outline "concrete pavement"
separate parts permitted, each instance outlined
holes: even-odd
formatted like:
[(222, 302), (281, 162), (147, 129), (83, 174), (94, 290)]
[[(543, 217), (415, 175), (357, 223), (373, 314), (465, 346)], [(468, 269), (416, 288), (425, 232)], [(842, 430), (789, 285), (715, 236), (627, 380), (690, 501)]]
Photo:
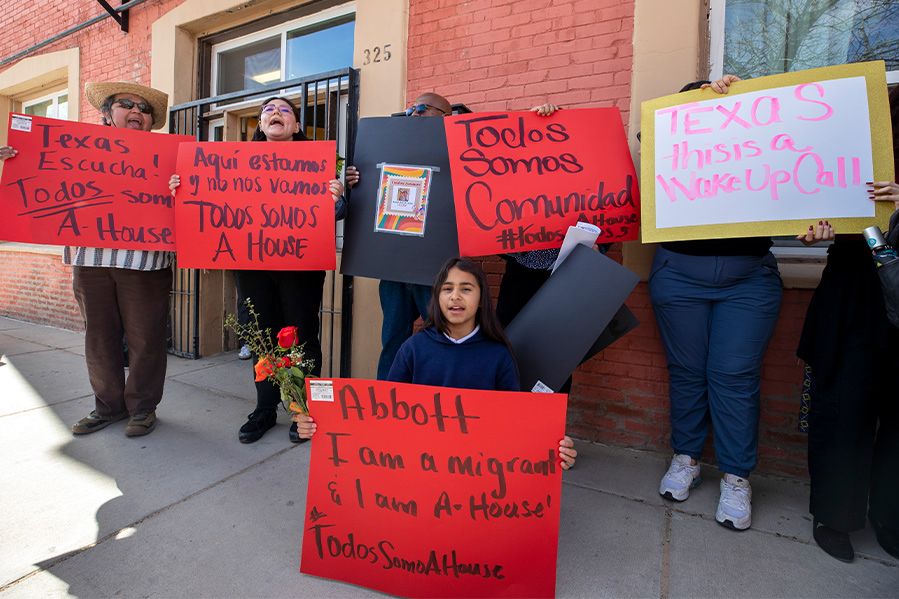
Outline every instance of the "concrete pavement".
[[(77, 333), (0, 318), (0, 597), (352, 597), (380, 595), (358, 587), (302, 575), (298, 563), (310, 446), (288, 444), (286, 417), (257, 444), (239, 445), (236, 430), (255, 405), (249, 367), (232, 353), (194, 361), (171, 357), (158, 429), (145, 438), (126, 439), (123, 421), (89, 437), (73, 438), (68, 427), (94, 407), (83, 361), (83, 336)], [(564, 476), (557, 582), (558, 597), (899, 597), (899, 563), (881, 550), (869, 529), (852, 536), (858, 555), (854, 564), (842, 564), (823, 553), (812, 541), (806, 481), (753, 476), (753, 529), (740, 534), (727, 530), (714, 523), (718, 475), (711, 467), (704, 470), (705, 481), (683, 505), (664, 502), (655, 491), (669, 457), (581, 442), (578, 467)]]

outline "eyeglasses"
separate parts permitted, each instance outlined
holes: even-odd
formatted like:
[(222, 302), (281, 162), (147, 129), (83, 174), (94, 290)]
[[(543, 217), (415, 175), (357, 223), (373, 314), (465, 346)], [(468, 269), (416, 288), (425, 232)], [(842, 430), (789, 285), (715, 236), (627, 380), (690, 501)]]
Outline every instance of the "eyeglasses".
[(284, 115), (293, 115), (293, 109), (289, 106), (283, 105), (267, 104), (262, 108), (261, 113), (271, 115), (277, 110)]
[(421, 114), (425, 113), (429, 109), (433, 109), (446, 116), (447, 112), (439, 108), (428, 104), (422, 103), (411, 106), (407, 108), (405, 112), (406, 116), (410, 116), (413, 114)]
[(153, 114), (153, 110), (152, 106), (145, 102), (135, 102), (129, 99), (120, 99), (113, 102), (126, 110), (132, 110), (136, 106), (141, 113), (151, 115)]

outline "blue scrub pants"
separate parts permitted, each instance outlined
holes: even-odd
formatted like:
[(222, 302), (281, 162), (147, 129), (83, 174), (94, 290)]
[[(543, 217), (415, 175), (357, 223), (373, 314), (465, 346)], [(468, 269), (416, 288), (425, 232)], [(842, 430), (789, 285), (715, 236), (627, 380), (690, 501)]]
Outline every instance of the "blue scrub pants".
[(710, 420), (714, 430), (714, 443), (719, 468), (726, 473), (746, 478), (756, 465), (760, 398), (760, 376), (763, 357), (777, 320), (781, 301), (782, 285), (775, 258), (769, 253), (763, 257), (745, 256), (692, 256), (670, 251), (660, 247), (656, 253), (649, 282), (650, 295), (668, 361), (670, 409), (673, 451), (699, 460), (704, 446)]

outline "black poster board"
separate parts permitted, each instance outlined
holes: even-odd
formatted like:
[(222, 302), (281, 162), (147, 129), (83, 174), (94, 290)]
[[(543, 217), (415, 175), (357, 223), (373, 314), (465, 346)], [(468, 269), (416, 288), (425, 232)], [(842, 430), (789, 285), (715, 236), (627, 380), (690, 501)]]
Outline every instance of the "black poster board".
[(585, 362), (638, 326), (639, 321), (626, 305), (622, 305), (610, 322), (590, 349), (580, 363)]
[[(538, 381), (555, 392), (560, 388), (578, 365), (593, 351), (597, 351), (636, 325), (636, 320), (628, 309), (626, 314), (619, 313), (625, 301), (639, 281), (638, 276), (611, 259), (584, 246), (578, 245), (510, 324), (506, 331), (517, 361), (523, 391), (531, 391)], [(617, 315), (620, 319), (614, 330), (606, 330)]]
[[(443, 119), (435, 117), (378, 117), (360, 119), (354, 153), (350, 162), (360, 170), (360, 183), (352, 190), (345, 225), (345, 234), (341, 265), (341, 274), (409, 283), (431, 285), (438, 271), (449, 258), (459, 255), (452, 186)], [(437, 167), (440, 171), (433, 174), (430, 186), (424, 237), (374, 231), (381, 163)]]

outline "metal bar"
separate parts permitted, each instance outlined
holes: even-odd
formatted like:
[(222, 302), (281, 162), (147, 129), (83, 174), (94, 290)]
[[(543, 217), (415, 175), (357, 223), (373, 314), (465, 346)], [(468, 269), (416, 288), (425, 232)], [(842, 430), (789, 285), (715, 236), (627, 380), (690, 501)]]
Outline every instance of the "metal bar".
[[(331, 119), (332, 115), (331, 106), (331, 102), (330, 79), (328, 79), (328, 85), (326, 86), (325, 109), (325, 118), (326, 116), (325, 124), (324, 139), (330, 140), (332, 135), (331, 128)], [(335, 141), (337, 136), (335, 134)], [(338, 92), (339, 94), (339, 87)]]
[[(110, 18), (110, 14), (101, 14), (42, 41), (27, 48), (17, 53), (0, 60), (0, 66), (3, 66), (26, 56), (40, 49), (67, 37), (103, 20)], [(133, 0), (113, 9), (116, 12), (122, 12), (149, 0)]]
[[(331, 308), (328, 321), (329, 325), (329, 367), (332, 377), (335, 370), (335, 344), (336, 318), (337, 282), (340, 275), (336, 268), (332, 275), (329, 287), (330, 301)], [(324, 110), (325, 116), (324, 139), (328, 140), (332, 138), (330, 124), (332, 115), (331, 110), (331, 93), (330, 89), (331, 79), (329, 78), (326, 85)], [(336, 176), (336, 170), (332, 176)], [(339, 360), (337, 365), (339, 369)]]
[(188, 102), (174, 106), (169, 111), (174, 111), (202, 105), (208, 105), (240, 99), (263, 94), (267, 92), (276, 91), (289, 88), (305, 86), (306, 84), (313, 83), (322, 79), (341, 76), (345, 76), (354, 69), (346, 68), (327, 72), (308, 77), (298, 78), (286, 81), (273, 83), (249, 90), (243, 90), (213, 97), (205, 98)]
[(121, 24), (121, 15), (109, 4), (104, 0), (96, 0), (116, 22)]
[(193, 345), (192, 358), (197, 359), (200, 357), (199, 338), (200, 290), (200, 269), (193, 269), (194, 282), (193, 293), (193, 333)]
[[(341, 351), (339, 377), (351, 377), (352, 359), (352, 334), (354, 286), (353, 276), (342, 276), (341, 331)], [(353, 69), (348, 70), (348, 93), (346, 133), (347, 137), (346, 150), (346, 165), (351, 164), (354, 150), (358, 117), (358, 104), (359, 90), (357, 72)], [(351, 201), (351, 191), (347, 190), (347, 202)]]
[(128, 33), (128, 14), (127, 10), (121, 12), (112, 7), (106, 0), (96, 0), (119, 25), (122, 31)]
[(313, 101), (312, 116), (313, 136), (313, 140), (318, 140), (318, 126), (317, 128), (318, 120), (319, 86), (319, 81), (315, 80), (315, 89)]

